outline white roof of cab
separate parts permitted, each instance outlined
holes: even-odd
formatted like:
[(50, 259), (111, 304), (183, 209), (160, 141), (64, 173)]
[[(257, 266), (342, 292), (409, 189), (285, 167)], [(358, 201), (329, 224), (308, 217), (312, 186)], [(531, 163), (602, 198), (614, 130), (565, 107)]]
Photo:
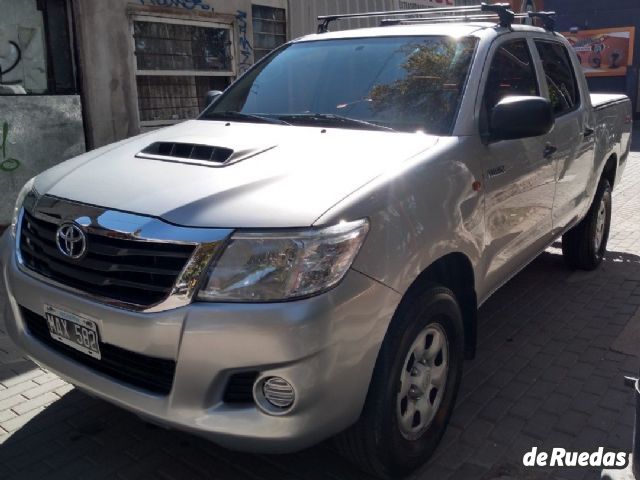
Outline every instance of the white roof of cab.
[[(395, 36), (415, 36), (438, 35), (457, 37), (471, 36), (482, 37), (494, 37), (501, 33), (510, 31), (502, 27), (498, 27), (496, 23), (482, 22), (458, 23), (443, 23), (410, 24), (346, 30), (308, 35), (294, 40), (295, 42), (353, 38), (361, 38)], [(527, 25), (512, 24), (511, 31), (531, 31), (545, 33), (544, 29)]]

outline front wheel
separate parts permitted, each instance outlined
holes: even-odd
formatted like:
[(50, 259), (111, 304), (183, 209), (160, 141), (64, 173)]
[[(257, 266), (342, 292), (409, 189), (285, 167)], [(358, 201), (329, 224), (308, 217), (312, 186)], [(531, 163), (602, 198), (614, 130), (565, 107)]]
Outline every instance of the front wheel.
[(589, 270), (594, 270), (602, 261), (605, 253), (609, 235), (612, 207), (612, 198), (611, 187), (607, 179), (601, 179), (593, 202), (585, 218), (577, 225), (563, 235), (562, 240), (562, 249), (565, 262), (570, 268)]
[(436, 448), (445, 430), (455, 403), (456, 396), (462, 373), (464, 351), (462, 315), (454, 294), (449, 289), (434, 286), (419, 294), (405, 299), (394, 317), (381, 347), (361, 418), (354, 426), (337, 437), (338, 448), (363, 469), (379, 477), (386, 478), (406, 475), (427, 461)]

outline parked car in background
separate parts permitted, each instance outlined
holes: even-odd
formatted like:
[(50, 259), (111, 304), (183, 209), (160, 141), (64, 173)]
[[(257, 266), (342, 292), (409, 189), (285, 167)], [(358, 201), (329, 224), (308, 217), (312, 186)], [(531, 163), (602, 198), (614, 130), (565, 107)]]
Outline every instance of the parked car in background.
[(289, 43), (263, 59), (214, 101), (199, 118), (95, 150), (50, 169), (26, 184), (16, 205), (13, 226), (2, 236), (1, 263), (9, 301), (7, 333), (32, 359), (84, 390), (160, 424), (202, 435), (228, 448), (264, 452), (296, 451), (336, 435), (339, 447), (362, 468), (383, 478), (406, 474), (426, 461), (439, 443), (453, 410), (465, 358), (474, 357), (478, 306), (560, 236), (564, 256), (570, 268), (595, 269), (605, 254), (611, 218), (611, 192), (623, 173), (630, 145), (631, 106), (624, 95), (590, 95), (578, 61), (561, 35), (538, 27), (473, 22), (452, 24), (425, 23), (311, 35)]

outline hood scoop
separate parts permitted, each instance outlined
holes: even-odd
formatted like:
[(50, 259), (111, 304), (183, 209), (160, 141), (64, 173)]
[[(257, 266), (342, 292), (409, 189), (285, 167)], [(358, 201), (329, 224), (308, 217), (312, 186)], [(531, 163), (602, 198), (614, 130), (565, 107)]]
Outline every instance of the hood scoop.
[(213, 166), (220, 166), (229, 160), (234, 153), (234, 150), (228, 148), (199, 144), (172, 142), (155, 142), (145, 148), (135, 156), (137, 157), (172, 162), (189, 163), (198, 165)]

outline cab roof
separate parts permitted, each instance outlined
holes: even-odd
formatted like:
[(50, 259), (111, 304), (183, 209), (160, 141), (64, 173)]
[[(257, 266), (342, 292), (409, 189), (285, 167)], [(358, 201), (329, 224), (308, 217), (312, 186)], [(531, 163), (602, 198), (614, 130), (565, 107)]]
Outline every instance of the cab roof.
[(502, 27), (493, 22), (467, 22), (463, 23), (444, 22), (440, 23), (419, 23), (345, 30), (307, 35), (293, 41), (299, 42), (340, 39), (397, 36), (445, 36), (458, 37), (473, 36), (481, 38), (489, 38), (513, 31), (545, 33), (552, 33), (542, 28), (528, 25), (514, 24), (509, 28)]

